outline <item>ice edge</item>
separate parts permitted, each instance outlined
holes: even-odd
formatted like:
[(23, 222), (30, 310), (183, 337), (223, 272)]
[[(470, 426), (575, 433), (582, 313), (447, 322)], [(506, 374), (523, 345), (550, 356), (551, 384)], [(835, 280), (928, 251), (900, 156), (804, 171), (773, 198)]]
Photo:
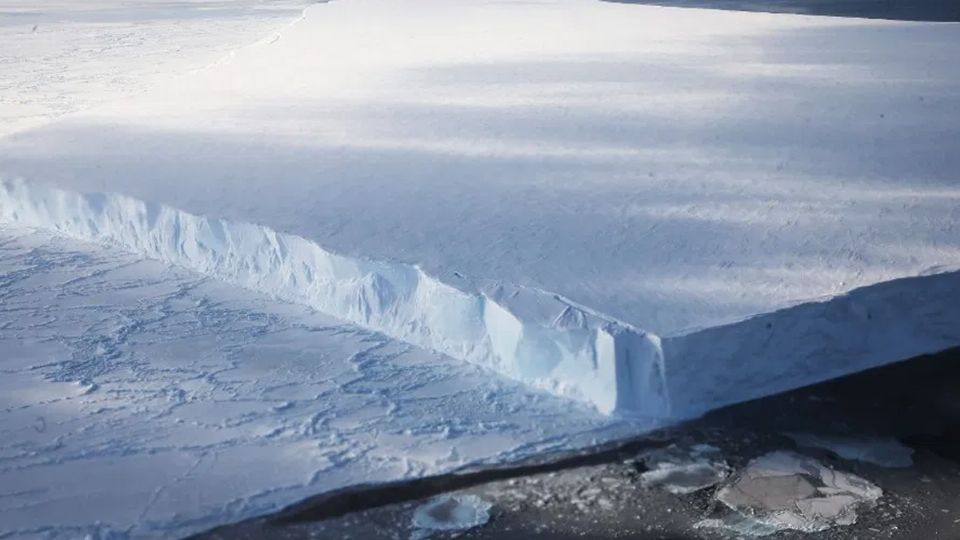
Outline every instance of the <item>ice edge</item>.
[(553, 294), (519, 287), (465, 281), (460, 289), (429, 275), (416, 265), (347, 257), (330, 252), (310, 240), (259, 225), (195, 215), (177, 209), (112, 193), (82, 193), (66, 191), (16, 179), (0, 179), (0, 222), (44, 229), (80, 240), (111, 244), (151, 259), (155, 259), (289, 302), (302, 304), (388, 336), (479, 365), (538, 388), (593, 405), (600, 413), (663, 418), (671, 416), (665, 374), (660, 337), (572, 304)]

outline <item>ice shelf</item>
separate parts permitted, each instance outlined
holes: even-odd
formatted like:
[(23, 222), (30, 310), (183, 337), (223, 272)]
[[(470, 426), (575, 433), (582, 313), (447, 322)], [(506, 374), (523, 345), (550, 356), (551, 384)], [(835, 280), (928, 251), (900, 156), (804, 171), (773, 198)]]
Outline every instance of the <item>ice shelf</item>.
[(665, 416), (668, 412), (659, 339), (624, 323), (589, 312), (548, 293), (496, 283), (444, 283), (411, 265), (351, 258), (335, 254), (301, 237), (280, 233), (263, 226), (197, 216), (162, 205), (150, 204), (117, 194), (82, 194), (0, 179), (0, 222), (50, 230), (77, 239), (106, 243), (287, 301), (299, 303), (400, 340), (483, 366), (510, 377), (593, 405), (600, 411)]
[(347, 257), (329, 252), (314, 242), (257, 225), (194, 215), (172, 208), (110, 193), (84, 194), (0, 179), (0, 222), (44, 229), (86, 241), (106, 243), (287, 301), (299, 303), (401, 340), (480, 365), (530, 385), (591, 404), (601, 412), (664, 418), (690, 417), (716, 407), (781, 391), (951, 346), (960, 339), (960, 301), (960, 273), (951, 273), (901, 280), (855, 290), (846, 295), (790, 308), (735, 324), (665, 339), (579, 306), (555, 294), (503, 283), (474, 281), (461, 277), (455, 285), (433, 278), (417, 266)]
[(960, 344), (960, 152), (960, 76), (953, 53), (960, 44), (960, 26), (657, 7), (568, 0), (547, 3), (354, 0), (312, 5), (294, 25), (215, 64), (131, 97), (0, 138), (1, 219), (111, 244), (319, 310), (614, 413), (677, 418)]

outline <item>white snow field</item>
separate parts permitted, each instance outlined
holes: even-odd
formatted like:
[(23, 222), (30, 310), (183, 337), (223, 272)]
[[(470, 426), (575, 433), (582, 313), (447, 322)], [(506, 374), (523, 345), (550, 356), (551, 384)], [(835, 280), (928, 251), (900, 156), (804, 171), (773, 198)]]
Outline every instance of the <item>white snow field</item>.
[(960, 25), (829, 18), (611, 4), (589, 0), (521, 1), (463, 0), (348, 0), (312, 5), (288, 0), (0, 2), (0, 538), (175, 537), (273, 509), (306, 496), (350, 484), (412, 477), (630, 436), (653, 425), (646, 417), (673, 419), (960, 344), (960, 62)]
[(308, 0), (123, 0), (0, 0), (0, 135), (43, 124), (56, 117), (147, 90), (161, 80), (213, 64), (241, 46), (265, 39), (286, 27), (301, 14)]
[(266, 297), (114, 249), (94, 247), (40, 233), (0, 229), (0, 482), (0, 538), (96, 539), (127, 538), (173, 538), (271, 510), (319, 492), (361, 482), (378, 482), (448, 471), (461, 465), (515, 459), (552, 449), (578, 447), (635, 433), (643, 426), (606, 417), (587, 407), (535, 391), (464, 362), (419, 349), (291, 304), (278, 303)]
[(679, 417), (960, 344), (960, 62), (960, 25), (848, 19), (611, 4), (585, 0), (533, 1), (347, 0), (312, 6), (283, 33), (238, 51), (222, 62), (151, 90), (0, 139), (0, 219), (121, 247), (323, 312), (596, 406), (601, 412)]
[[(279, 38), (240, 51), (224, 62), (142, 95), (0, 141), (3, 219), (88, 239), (102, 240), (320, 310), (588, 402), (602, 410), (680, 416), (960, 343), (955, 276), (915, 277), (952, 270), (960, 259), (958, 164), (960, 73), (952, 53), (960, 42), (960, 26), (668, 9), (567, 0), (545, 4), (423, 1), (412, 4), (359, 0), (314, 6)], [(915, 279), (861, 290), (897, 278)]]

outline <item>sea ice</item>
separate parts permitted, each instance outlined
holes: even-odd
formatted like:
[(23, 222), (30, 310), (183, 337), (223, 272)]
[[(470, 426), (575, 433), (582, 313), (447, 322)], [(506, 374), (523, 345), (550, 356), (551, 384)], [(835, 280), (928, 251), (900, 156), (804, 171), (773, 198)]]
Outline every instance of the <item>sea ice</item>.
[(448, 472), (465, 466), (522, 459), (551, 449), (581, 447), (642, 432), (646, 426), (611, 420), (590, 409), (529, 388), (472, 365), (402, 343), (318, 313), (109, 248), (99, 248), (43, 234), (0, 229), (0, 537), (35, 535), (45, 539), (182, 537), (216, 525), (271, 511), (316, 493), (364, 482), (382, 482)]
[[(45, 125), (0, 138), (1, 219), (119, 246), (285, 298), (308, 298), (311, 307), (595, 406), (603, 412), (678, 418), (960, 344), (960, 193), (957, 189), (960, 81), (953, 52), (960, 43), (960, 25), (892, 22), (642, 6), (571, 0), (546, 3), (431, 0), (355, 0), (311, 5), (297, 24), (212, 66)], [(196, 229), (177, 226), (174, 216), (191, 216)]]
[(470, 494), (457, 494), (455, 495), (445, 495), (434, 498), (420, 506), (414, 512), (412, 518), (412, 524), (415, 529), (414, 536), (422, 537), (422, 531), (462, 531), (481, 526), (487, 523), (492, 505), (478, 496)]
[(864, 462), (884, 467), (903, 468), (912, 466), (914, 449), (904, 445), (894, 438), (870, 437), (856, 437), (829, 435), (823, 435), (808, 433), (786, 433), (792, 439), (801, 447), (825, 449), (844, 459)]
[(715, 498), (740, 515), (733, 516), (728, 525), (726, 520), (702, 522), (701, 526), (719, 525), (736, 529), (744, 529), (744, 523), (751, 520), (757, 522), (758, 527), (746, 527), (760, 534), (777, 530), (788, 529), (809, 532), (817, 532), (839, 525), (849, 525), (856, 522), (858, 506), (874, 504), (883, 495), (880, 488), (858, 476), (829, 468), (812, 458), (791, 452), (777, 451), (752, 460), (730, 483), (719, 490)]
[(643, 456), (643, 462), (650, 469), (640, 474), (641, 484), (647, 487), (661, 487), (671, 493), (680, 495), (692, 493), (715, 485), (724, 480), (730, 473), (730, 468), (718, 454), (719, 449), (705, 445), (697, 445), (685, 450), (675, 445), (665, 448), (652, 451)]

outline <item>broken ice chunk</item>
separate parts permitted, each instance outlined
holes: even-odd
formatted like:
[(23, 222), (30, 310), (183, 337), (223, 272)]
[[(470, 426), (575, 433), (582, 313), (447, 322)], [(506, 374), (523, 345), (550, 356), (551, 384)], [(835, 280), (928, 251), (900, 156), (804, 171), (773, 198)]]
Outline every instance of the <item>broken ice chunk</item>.
[[(764, 535), (776, 530), (789, 529), (810, 532), (822, 531), (837, 525), (849, 525), (856, 522), (857, 506), (873, 504), (883, 494), (881, 489), (860, 477), (832, 469), (809, 457), (790, 452), (777, 451), (752, 460), (733, 482), (717, 491), (717, 499), (739, 514), (720, 520), (706, 520), (697, 526), (719, 527), (737, 530), (751, 530), (758, 535)], [(758, 526), (748, 526), (751, 519)]]
[(830, 451), (843, 459), (860, 461), (883, 467), (896, 468), (905, 468), (913, 465), (912, 456), (913, 450), (893, 438), (865, 437), (826, 436), (807, 433), (784, 433), (799, 446), (810, 448), (818, 448)]
[[(492, 505), (476, 495), (460, 494), (438, 496), (418, 507), (413, 513), (412, 522), (413, 526), (421, 532), (436, 531), (456, 531), (465, 530), (484, 525), (489, 519), (489, 512)], [(414, 538), (425, 538), (415, 531)]]
[(716, 454), (719, 449), (705, 445), (697, 445), (687, 450), (672, 445), (666, 448), (650, 452), (642, 459), (649, 469), (640, 475), (641, 484), (645, 487), (662, 487), (669, 492), (678, 495), (691, 493), (717, 484), (729, 475), (730, 470), (725, 462), (704, 456), (704, 454)]

